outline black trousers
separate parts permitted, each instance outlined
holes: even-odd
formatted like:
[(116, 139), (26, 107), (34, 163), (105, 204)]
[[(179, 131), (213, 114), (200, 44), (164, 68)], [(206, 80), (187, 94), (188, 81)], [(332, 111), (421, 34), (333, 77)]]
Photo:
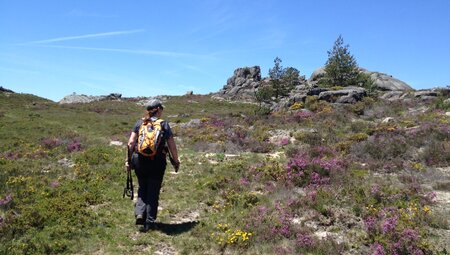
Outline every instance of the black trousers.
[(156, 221), (158, 208), (160, 192), (166, 166), (166, 159), (165, 154), (163, 154), (153, 160), (148, 157), (143, 156), (137, 153), (132, 156), (132, 161), (139, 184), (137, 202), (135, 208), (135, 215), (143, 215), (147, 223)]

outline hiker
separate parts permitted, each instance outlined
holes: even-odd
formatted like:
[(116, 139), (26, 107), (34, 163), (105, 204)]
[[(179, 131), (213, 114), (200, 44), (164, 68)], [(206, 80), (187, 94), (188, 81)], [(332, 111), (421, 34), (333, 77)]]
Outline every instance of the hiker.
[[(157, 216), (158, 204), (161, 187), (166, 166), (166, 155), (168, 152), (176, 172), (178, 170), (180, 163), (178, 158), (178, 154), (172, 131), (167, 121), (160, 119), (164, 108), (160, 100), (154, 99), (149, 102), (146, 106), (147, 111), (145, 116), (137, 121), (129, 138), (128, 144), (128, 148), (132, 153), (131, 166), (128, 167), (128, 170), (134, 169), (139, 183), (137, 200), (135, 208), (136, 225), (144, 225), (144, 230), (146, 231), (154, 227)], [(154, 153), (147, 153), (145, 150), (141, 152), (141, 142), (137, 140), (142, 138), (145, 127), (142, 125), (151, 125), (152, 129), (156, 127), (161, 130), (161, 139)]]

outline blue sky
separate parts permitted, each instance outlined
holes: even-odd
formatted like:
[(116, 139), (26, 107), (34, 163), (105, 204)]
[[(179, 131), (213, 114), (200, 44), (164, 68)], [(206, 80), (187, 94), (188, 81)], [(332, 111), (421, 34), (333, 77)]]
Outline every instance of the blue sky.
[(331, 49), (335, 40), (341, 35), (360, 66), (369, 70), (387, 73), (407, 83), (416, 89), (450, 85), (450, 0), (377, 0), (317, 0), (313, 1), (263, 0), (178, 0), (166, 1), (74, 0), (70, 1), (52, 0), (27, 1), (23, 0), (0, 0), (0, 85), (17, 92), (30, 93), (56, 101), (71, 93), (94, 95), (103, 95), (115, 92), (127, 96), (181, 95), (190, 90), (200, 94), (219, 91), (237, 67), (261, 65), (262, 76), (267, 76), (275, 57), (281, 58), (283, 67), (295, 67), (308, 78), (315, 69), (324, 65), (327, 59), (327, 51)]

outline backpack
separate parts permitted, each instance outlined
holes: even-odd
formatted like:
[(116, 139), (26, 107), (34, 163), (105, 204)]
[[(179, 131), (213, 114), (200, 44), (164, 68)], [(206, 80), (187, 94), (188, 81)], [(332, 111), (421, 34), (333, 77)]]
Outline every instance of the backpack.
[(138, 146), (137, 150), (141, 155), (149, 157), (152, 159), (160, 152), (160, 145), (164, 132), (161, 124), (164, 120), (159, 119), (152, 121), (148, 119), (143, 119), (143, 123), (141, 125), (139, 129), (138, 138)]

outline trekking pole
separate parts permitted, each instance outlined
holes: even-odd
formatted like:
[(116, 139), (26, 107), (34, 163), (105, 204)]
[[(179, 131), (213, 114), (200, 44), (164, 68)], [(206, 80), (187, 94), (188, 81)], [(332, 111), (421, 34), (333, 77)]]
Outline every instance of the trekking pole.
[(127, 187), (126, 196), (130, 197), (131, 200), (135, 199), (134, 198), (134, 191), (132, 178), (131, 171), (128, 171), (127, 178)]
[(131, 170), (131, 155), (130, 150), (127, 146), (127, 159), (128, 165), (126, 170), (127, 172), (127, 178), (125, 188), (124, 186), (123, 198), (125, 198), (125, 196), (130, 197), (131, 200), (133, 200), (134, 196), (134, 191), (132, 179)]

